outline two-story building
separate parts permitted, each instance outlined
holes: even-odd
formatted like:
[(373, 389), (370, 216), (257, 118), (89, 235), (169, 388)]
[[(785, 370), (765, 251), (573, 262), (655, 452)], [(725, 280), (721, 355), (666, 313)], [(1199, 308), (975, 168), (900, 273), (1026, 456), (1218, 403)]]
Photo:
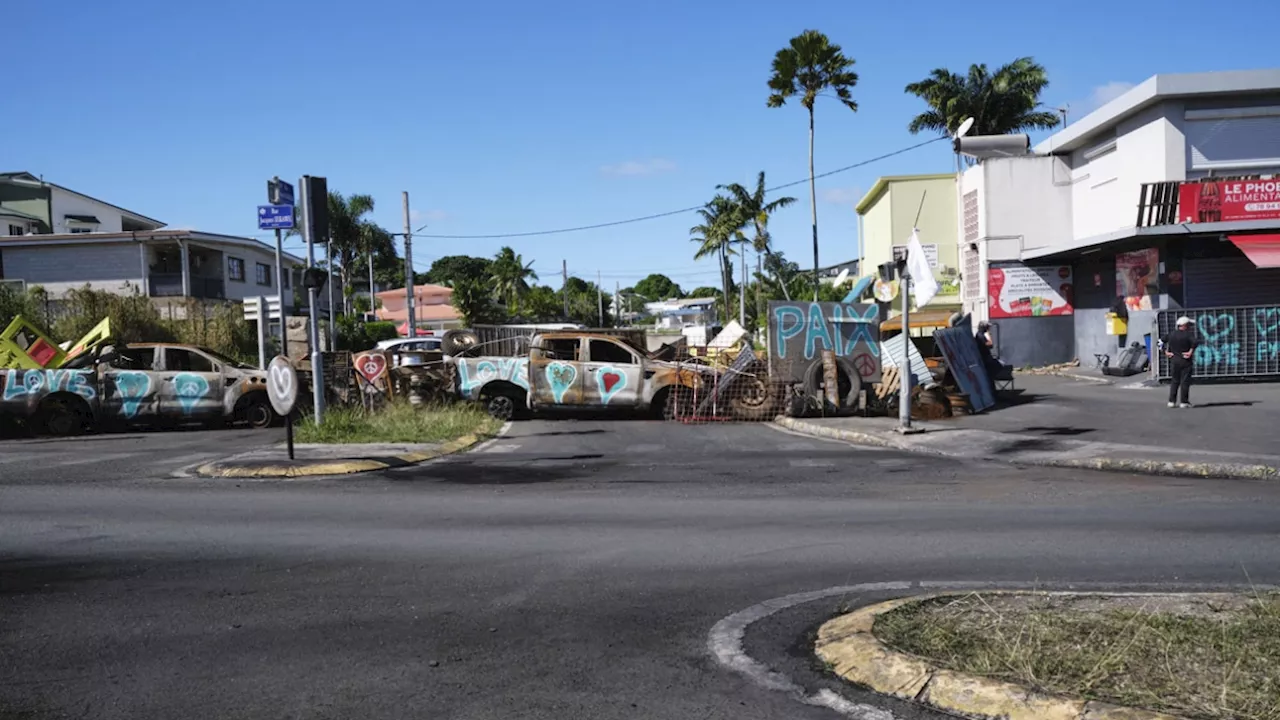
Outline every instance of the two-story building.
[[(1016, 365), (1061, 362), (1076, 357), (1089, 366), (1101, 355), (1115, 356), (1131, 342), (1154, 344), (1176, 316), (1186, 313), (1196, 319), (1205, 345), (1197, 354), (1198, 375), (1228, 377), (1280, 374), (1280, 69), (1154, 76), (1016, 157), (985, 157), (962, 174), (959, 218), (964, 305), (977, 316), (995, 322), (1002, 356)], [(1123, 322), (1108, 322), (1109, 313)]]
[[(452, 289), (446, 286), (431, 284), (414, 285), (415, 322), (417, 330), (444, 330), (462, 327), (460, 315), (452, 305)], [(405, 287), (382, 292), (375, 294), (380, 304), (375, 313), (379, 320), (397, 323), (401, 335), (408, 336), (408, 311), (407, 307), (408, 295)]]
[[(116, 293), (137, 292), (150, 296), (162, 308), (176, 308), (180, 313), (188, 300), (230, 301), (259, 296), (282, 295), (287, 314), (296, 310), (293, 291), (305, 262), (287, 252), (282, 258), (284, 293), (278, 291), (275, 248), (255, 239), (189, 230), (166, 230), (164, 223), (49, 182), (26, 172), (0, 173), (0, 280), (10, 287), (42, 286), (53, 299), (84, 285)], [(327, 310), (327, 293), (320, 293), (320, 307)]]
[(957, 232), (957, 177), (955, 173), (880, 177), (857, 205), (859, 241), (866, 271), (874, 273), (880, 265), (893, 260), (895, 251), (905, 251), (913, 230), (917, 230), (924, 250), (940, 287), (939, 294), (928, 304), (931, 309), (958, 309), (960, 305)]

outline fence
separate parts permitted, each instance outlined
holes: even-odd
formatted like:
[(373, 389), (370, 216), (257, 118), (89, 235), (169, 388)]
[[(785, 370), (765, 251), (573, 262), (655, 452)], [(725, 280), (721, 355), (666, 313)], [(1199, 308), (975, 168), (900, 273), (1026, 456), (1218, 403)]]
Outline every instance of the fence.
[(786, 410), (788, 385), (770, 380), (766, 361), (747, 348), (737, 353), (705, 359), (683, 355), (674, 362), (674, 377), (693, 384), (674, 384), (663, 396), (654, 400), (663, 404), (656, 409), (667, 420), (691, 424), (718, 422), (759, 422), (771, 420)]
[(494, 356), (511, 357), (528, 354), (531, 339), (536, 335), (542, 333), (565, 332), (606, 335), (624, 340), (640, 351), (644, 351), (646, 346), (645, 331), (641, 329), (607, 328), (562, 330), (500, 325), (477, 325), (469, 328), (477, 337), (477, 345), (482, 348), (482, 354)]
[[(1176, 318), (1184, 315), (1190, 318), (1196, 326), (1200, 344), (1194, 355), (1194, 375), (1200, 378), (1239, 378), (1280, 376), (1280, 305), (1233, 307), (1163, 311), (1157, 314), (1157, 337), (1162, 338), (1175, 329)], [(1158, 377), (1165, 380), (1171, 378), (1170, 361), (1161, 353), (1156, 353), (1158, 362)]]

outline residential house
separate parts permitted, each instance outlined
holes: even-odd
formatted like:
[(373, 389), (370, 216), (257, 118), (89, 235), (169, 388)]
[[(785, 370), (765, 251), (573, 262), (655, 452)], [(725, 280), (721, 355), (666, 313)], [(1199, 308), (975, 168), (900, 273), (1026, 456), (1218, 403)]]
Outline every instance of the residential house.
[(882, 263), (893, 261), (895, 252), (904, 252), (913, 231), (917, 230), (923, 248), (940, 286), (940, 292), (927, 307), (941, 309), (956, 309), (960, 308), (957, 230), (957, 174), (940, 174), (889, 176), (879, 178), (856, 206), (864, 268), (874, 273)]
[(1280, 375), (1280, 344), (1272, 347), (1268, 312), (1280, 315), (1280, 163), (1280, 69), (1153, 76), (1017, 157), (985, 157), (962, 174), (962, 205), (957, 214), (963, 258), (965, 308), (999, 325), (1000, 351), (1014, 365), (1060, 362), (1076, 357), (1091, 365), (1096, 355), (1115, 356), (1130, 343), (1153, 344), (1178, 314), (1209, 318), (1199, 325), (1204, 347), (1196, 355), (1198, 376)]
[[(415, 324), (417, 329), (442, 330), (457, 328), (462, 326), (460, 315), (451, 303), (453, 289), (446, 286), (431, 284), (414, 285)], [(408, 294), (404, 287), (375, 294), (380, 306), (375, 312), (379, 320), (398, 323), (402, 335), (408, 335), (408, 312), (407, 308)]]

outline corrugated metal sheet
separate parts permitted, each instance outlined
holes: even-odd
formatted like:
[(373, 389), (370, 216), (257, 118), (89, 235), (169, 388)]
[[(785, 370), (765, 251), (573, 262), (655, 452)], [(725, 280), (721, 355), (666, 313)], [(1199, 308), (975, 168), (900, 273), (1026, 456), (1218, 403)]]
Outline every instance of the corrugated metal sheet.
[[(883, 367), (897, 367), (902, 356), (904, 335), (900, 333), (880, 343), (881, 363)], [(917, 380), (927, 387), (935, 384), (932, 374), (917, 347), (912, 343), (909, 348), (911, 369)]]
[(1184, 305), (1189, 308), (1206, 308), (1273, 304), (1280, 303), (1280, 269), (1259, 269), (1246, 257), (1236, 257), (1191, 259), (1185, 260), (1184, 275)]

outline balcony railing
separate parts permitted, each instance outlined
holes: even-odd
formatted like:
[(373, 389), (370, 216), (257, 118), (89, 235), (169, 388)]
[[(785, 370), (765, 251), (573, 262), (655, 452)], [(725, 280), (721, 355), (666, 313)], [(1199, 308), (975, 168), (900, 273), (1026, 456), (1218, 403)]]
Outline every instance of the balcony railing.
[(1136, 227), (1148, 227), (1177, 224), (1180, 181), (1148, 183), (1141, 185)]
[[(183, 282), (181, 273), (150, 273), (149, 278), (149, 296), (154, 297), (183, 297)], [(204, 299), (225, 299), (225, 288), (223, 279), (193, 276), (189, 278), (190, 286), (190, 297)]]

